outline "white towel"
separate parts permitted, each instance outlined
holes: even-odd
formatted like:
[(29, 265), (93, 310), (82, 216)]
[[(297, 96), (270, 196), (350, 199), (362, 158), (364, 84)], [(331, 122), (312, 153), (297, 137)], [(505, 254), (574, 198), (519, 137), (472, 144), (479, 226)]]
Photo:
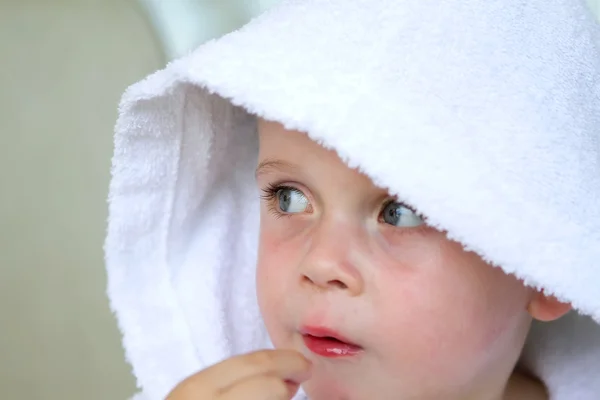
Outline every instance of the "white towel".
[[(600, 28), (581, 0), (288, 0), (234, 33), (204, 45), (194, 52), (128, 89), (123, 97), (116, 129), (108, 234), (105, 246), (111, 303), (123, 333), (127, 357), (147, 400), (160, 400), (183, 377), (234, 354), (270, 346), (255, 300), (254, 275), (258, 228), (258, 200), (252, 177), (258, 151), (254, 114), (282, 122), (286, 127), (306, 131), (314, 140), (336, 150), (349, 165), (358, 168), (427, 215), (429, 221), (489, 261), (572, 304), (586, 317), (573, 313), (557, 322), (534, 326), (523, 359), (547, 383), (553, 400), (592, 400), (600, 397), (600, 252)], [(244, 213), (234, 213), (240, 198), (244, 199)]]

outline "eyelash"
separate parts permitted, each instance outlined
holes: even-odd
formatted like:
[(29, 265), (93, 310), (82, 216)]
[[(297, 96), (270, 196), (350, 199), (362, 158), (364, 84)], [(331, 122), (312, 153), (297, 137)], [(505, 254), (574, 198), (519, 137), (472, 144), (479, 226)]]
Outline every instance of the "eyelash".
[(295, 214), (281, 212), (276, 205), (277, 197), (277, 193), (281, 190), (285, 190), (298, 191), (300, 190), (292, 186), (287, 185), (275, 184), (269, 183), (266, 187), (262, 189), (261, 199), (267, 203), (268, 207), (268, 211), (277, 218), (290, 218)]

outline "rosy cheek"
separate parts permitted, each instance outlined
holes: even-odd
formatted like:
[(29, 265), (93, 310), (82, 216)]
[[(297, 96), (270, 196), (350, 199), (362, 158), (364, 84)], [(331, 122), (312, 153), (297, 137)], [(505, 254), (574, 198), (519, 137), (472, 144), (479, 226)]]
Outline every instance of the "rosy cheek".
[(386, 352), (381, 356), (390, 363), (389, 370), (398, 370), (418, 380), (428, 380), (430, 376), (449, 377), (457, 380), (463, 380), (459, 366), (471, 364), (471, 360), (464, 360), (471, 356), (473, 352), (469, 348), (472, 344), (472, 337), (468, 331), (463, 331), (463, 326), (462, 316), (454, 311), (450, 303), (447, 308), (443, 303), (431, 298), (427, 302), (423, 297), (429, 288), (421, 287), (425, 291), (420, 294), (414, 293), (404, 298), (394, 298), (394, 303), (403, 305), (402, 310), (398, 306), (381, 309), (375, 320), (388, 322), (380, 326), (381, 337), (375, 339), (380, 349)]
[(294, 260), (297, 253), (292, 242), (282, 234), (284, 222), (281, 217), (278, 221), (274, 216), (268, 215), (261, 223), (261, 230), (259, 240), (259, 250), (257, 268), (257, 288), (259, 299), (263, 308), (270, 307), (274, 304), (278, 303), (277, 299), (284, 295), (293, 277), (294, 269)]
[[(419, 256), (410, 250), (418, 248), (407, 246), (401, 254), (405, 264), (399, 268), (382, 268), (380, 272), (385, 272), (376, 283), (379, 290), (377, 303), (382, 305), (372, 319), (373, 326), (378, 326), (376, 341), (382, 344), (381, 348), (389, 351), (388, 355), (382, 355), (393, 363), (401, 359), (413, 365), (412, 372), (426, 377), (435, 371), (441, 376), (452, 376), (458, 381), (467, 378), (464, 374), (487, 363), (491, 355), (509, 350), (507, 333), (514, 328), (518, 318), (519, 300), (507, 299), (505, 294), (516, 287), (495, 274), (489, 273), (491, 267), (476, 259), (452, 252), (447, 248), (422, 248)], [(425, 259), (421, 254), (431, 254), (438, 251), (437, 257)], [(457, 368), (457, 359), (466, 367), (462, 370)], [(405, 367), (404, 361), (397, 368)], [(497, 308), (498, 303), (506, 305)], [(395, 357), (387, 358), (395, 352)]]
[(273, 261), (277, 259), (276, 249), (268, 239), (269, 235), (261, 234), (260, 241), (259, 255), (257, 266), (257, 296), (260, 309), (263, 319), (272, 341), (277, 345), (278, 339), (278, 323), (280, 311), (277, 306), (278, 302), (276, 300), (280, 295), (277, 283), (281, 278), (278, 274), (277, 264)]
[(285, 262), (277, 236), (265, 229), (261, 232), (260, 239), (259, 251), (257, 269), (257, 274), (259, 295), (266, 295), (270, 293), (275, 282), (277, 281), (284, 270), (282, 267)]
[(281, 224), (269, 222), (268, 224), (262, 224), (259, 245), (259, 257), (258, 272), (267, 274), (270, 276), (280, 275), (290, 271), (294, 257), (297, 252), (295, 249), (295, 245), (291, 239), (290, 234), (286, 235), (284, 230), (279, 225)]
[(296, 271), (296, 267), (302, 258), (303, 250), (310, 239), (308, 234), (310, 222), (300, 217), (294, 216), (279, 216), (273, 215), (271, 210), (263, 209), (261, 212), (261, 222), (259, 242), (259, 256), (257, 270), (259, 276), (259, 280), (266, 281), (276, 281), (280, 287), (291, 278)]

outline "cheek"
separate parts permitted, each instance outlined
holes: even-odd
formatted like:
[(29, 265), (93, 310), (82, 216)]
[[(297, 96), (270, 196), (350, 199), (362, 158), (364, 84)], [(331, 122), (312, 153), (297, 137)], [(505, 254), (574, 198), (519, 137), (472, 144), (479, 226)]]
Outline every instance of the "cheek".
[(258, 284), (264, 286), (265, 289), (283, 289), (290, 277), (294, 274), (308, 242), (305, 232), (309, 224), (306, 222), (293, 220), (288, 217), (275, 217), (263, 206), (261, 210), (258, 263), (257, 268)]
[(259, 240), (259, 246), (257, 270), (258, 284), (264, 285), (266, 290), (273, 286), (277, 287), (281, 287), (283, 283), (283, 278), (289, 275), (292, 271), (295, 259), (298, 254), (298, 246), (297, 241), (293, 239), (291, 230), (283, 217), (276, 219), (272, 216), (265, 214), (269, 211), (263, 211), (261, 217), (261, 224)]
[(430, 242), (426, 245), (406, 247), (401, 259), (409, 268), (382, 268), (376, 284), (378, 288), (376, 303), (381, 304), (371, 323), (378, 325), (376, 340), (386, 344), (381, 349), (389, 349), (396, 354), (393, 360), (403, 360), (402, 365), (420, 366), (425, 377), (433, 372), (460, 379), (456, 374), (464, 373), (457, 366), (465, 366), (465, 371), (482, 367), (504, 352), (509, 351), (516, 341), (525, 314), (526, 291), (516, 279), (486, 264), (476, 255), (462, 251), (459, 246), (449, 242)]
[(282, 323), (286, 321), (290, 307), (287, 303), (296, 277), (295, 266), (300, 255), (298, 244), (286, 237), (281, 230), (284, 221), (274, 220), (272, 216), (266, 216), (261, 222), (256, 280), (258, 302), (264, 322), (275, 345), (279, 346), (281, 342)]
[(261, 230), (257, 267), (257, 273), (256, 277), (257, 281), (257, 294), (260, 308), (266, 321), (274, 314), (277, 303), (276, 299), (282, 295), (281, 291), (283, 282), (285, 278), (284, 269), (285, 262), (278, 246), (273, 240), (273, 236), (266, 230)]

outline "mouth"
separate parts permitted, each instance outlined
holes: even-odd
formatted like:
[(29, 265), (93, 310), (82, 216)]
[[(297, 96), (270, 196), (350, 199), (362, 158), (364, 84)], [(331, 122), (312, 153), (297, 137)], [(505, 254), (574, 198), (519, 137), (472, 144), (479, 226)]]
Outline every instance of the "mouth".
[(333, 358), (351, 357), (356, 356), (363, 352), (363, 348), (357, 344), (353, 343), (339, 334), (327, 328), (313, 327), (306, 327), (300, 330), (305, 345), (311, 352), (322, 357)]

